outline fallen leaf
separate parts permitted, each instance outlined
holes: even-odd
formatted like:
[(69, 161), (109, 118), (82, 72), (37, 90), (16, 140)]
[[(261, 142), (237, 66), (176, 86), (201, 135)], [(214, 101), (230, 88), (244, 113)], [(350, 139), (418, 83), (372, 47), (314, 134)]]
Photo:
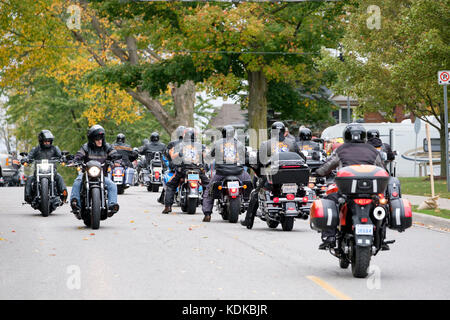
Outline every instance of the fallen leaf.
[(49, 254), (49, 256), (56, 256), (56, 254)]
[(130, 223), (134, 223), (134, 220), (131, 220)]
[(0, 241), (8, 241), (6, 239), (2, 238), (0, 238)]
[(91, 236), (94, 236), (96, 234), (94, 233), (90, 233)]
[(151, 211), (148, 210), (144, 210), (144, 213), (149, 213)]
[(17, 231), (13, 230), (10, 232), (14, 233)]
[(188, 229), (189, 230), (193, 230), (190, 226)]
[(78, 228), (79, 230), (84, 229), (84, 227), (80, 226)]
[(174, 230), (172, 228), (168, 228), (169, 232), (170, 231)]
[(88, 240), (90, 239), (86, 237), (84, 238), (82, 239), (84, 240)]

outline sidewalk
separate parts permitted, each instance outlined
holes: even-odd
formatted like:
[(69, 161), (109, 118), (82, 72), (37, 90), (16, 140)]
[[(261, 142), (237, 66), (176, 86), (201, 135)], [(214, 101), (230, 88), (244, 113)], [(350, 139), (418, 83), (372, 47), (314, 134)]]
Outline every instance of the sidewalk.
[[(413, 223), (424, 226), (430, 226), (439, 229), (443, 231), (450, 231), (450, 219), (443, 218), (421, 213), (415, 212), (413, 214)], [(425, 200), (429, 197), (402, 194), (402, 198), (408, 199), (412, 205), (419, 205)], [(444, 198), (439, 198), (438, 201), (439, 208), (446, 209), (450, 210), (450, 199)]]

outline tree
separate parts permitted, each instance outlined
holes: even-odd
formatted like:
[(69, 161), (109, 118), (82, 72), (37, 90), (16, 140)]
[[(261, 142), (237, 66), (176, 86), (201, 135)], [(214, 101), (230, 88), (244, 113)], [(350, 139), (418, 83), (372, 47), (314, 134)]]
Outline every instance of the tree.
[[(445, 159), (445, 148), (444, 105), (442, 97), (442, 89), (437, 83), (437, 71), (448, 68), (450, 47), (450, 1), (402, 0), (381, 0), (373, 1), (365, 0), (356, 5), (346, 6), (349, 13), (345, 33), (342, 41), (344, 62), (330, 55), (326, 56), (321, 63), (323, 70), (333, 70), (336, 76), (333, 88), (339, 93), (348, 94), (348, 90), (357, 97), (360, 102), (359, 113), (381, 110), (391, 114), (396, 106), (403, 106), (406, 112), (410, 112), (415, 116), (435, 127), (439, 130), (441, 139), (441, 159)], [(375, 13), (370, 11), (371, 8), (379, 8), (381, 14), (379, 28), (374, 28), (373, 21)], [(426, 116), (434, 116), (438, 121), (438, 125), (429, 120)], [(441, 165), (441, 175), (446, 176), (446, 167)]]

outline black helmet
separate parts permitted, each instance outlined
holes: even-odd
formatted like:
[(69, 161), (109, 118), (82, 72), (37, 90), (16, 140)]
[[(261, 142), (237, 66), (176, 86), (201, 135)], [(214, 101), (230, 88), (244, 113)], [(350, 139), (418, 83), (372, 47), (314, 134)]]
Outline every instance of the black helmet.
[(54, 138), (54, 137), (50, 130), (43, 130), (39, 133), (38, 138), (38, 140), (41, 147), (45, 148), (49, 148), (50, 146), (45, 145), (44, 142), (46, 141), (50, 141), (50, 145), (52, 145)]
[(361, 124), (357, 123), (351, 123), (346, 126), (343, 132), (344, 143), (345, 142), (364, 143), (366, 140), (366, 131), (364, 127)]
[(299, 131), (299, 139), (302, 141), (311, 140), (312, 138), (312, 133), (310, 129), (308, 128), (300, 128)]
[(280, 140), (280, 141), (284, 140), (284, 135), (286, 131), (286, 127), (282, 122), (278, 121), (276, 122), (274, 122), (271, 127), (271, 137), (273, 137), (273, 135), (274, 131), (278, 131), (278, 137)]
[(380, 135), (379, 130), (375, 129), (372, 129), (367, 131), (367, 139), (376, 138), (380, 138)]
[(189, 127), (185, 129), (184, 134), (183, 140), (186, 142), (194, 142), (195, 140), (195, 129), (190, 127)]
[(95, 144), (95, 140), (100, 140), (100, 138), (103, 142), (102, 146), (106, 145), (105, 144), (105, 131), (103, 127), (99, 125), (93, 125), (88, 131), (87, 136), (89, 143), (93, 145)]
[(233, 138), (235, 134), (235, 130), (233, 126), (229, 125), (227, 125), (222, 128), (222, 137), (225, 139), (229, 139)]
[(158, 132), (153, 132), (150, 137), (150, 140), (153, 142), (158, 142), (160, 138)]
[(119, 142), (121, 143), (125, 143), (125, 135), (123, 133), (119, 133), (116, 138), (116, 142), (119, 143)]
[(183, 140), (184, 133), (186, 128), (185, 126), (179, 126), (178, 128), (177, 126), (176, 132), (175, 130), (177, 139), (182, 140)]

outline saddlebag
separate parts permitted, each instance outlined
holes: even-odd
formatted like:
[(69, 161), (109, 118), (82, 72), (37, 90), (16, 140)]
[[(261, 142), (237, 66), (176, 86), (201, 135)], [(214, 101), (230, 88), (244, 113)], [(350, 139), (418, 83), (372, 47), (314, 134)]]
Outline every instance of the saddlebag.
[(399, 199), (394, 199), (390, 201), (390, 209), (388, 223), (388, 228), (401, 232), (408, 228), (412, 226), (412, 210), (410, 202), (406, 199), (398, 198)]
[(338, 208), (337, 204), (333, 201), (329, 199), (319, 199), (313, 201), (310, 211), (310, 227), (314, 230), (321, 231), (325, 230), (334, 229), (338, 227), (339, 221), (339, 215)]

